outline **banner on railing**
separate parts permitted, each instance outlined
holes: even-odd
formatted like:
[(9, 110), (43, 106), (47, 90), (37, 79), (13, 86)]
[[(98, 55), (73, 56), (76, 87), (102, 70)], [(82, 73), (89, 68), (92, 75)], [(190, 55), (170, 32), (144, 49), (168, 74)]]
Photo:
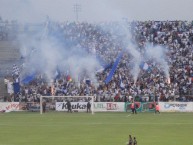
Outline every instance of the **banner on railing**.
[[(136, 110), (138, 112), (151, 112), (155, 110), (155, 106), (154, 102), (135, 102)], [(131, 103), (130, 102), (126, 102), (125, 105), (125, 111), (127, 112), (131, 112)]]
[(125, 103), (123, 102), (94, 102), (94, 111), (97, 112), (124, 112), (125, 108)]
[(19, 111), (20, 107), (19, 109), (19, 102), (0, 102), (0, 112), (8, 112), (15, 111)]
[[(78, 110), (80, 112), (86, 111), (87, 107), (87, 102), (71, 102), (72, 111), (73, 110)], [(67, 104), (66, 103), (68, 102), (56, 102), (56, 106), (54, 107), (56, 107), (56, 111), (67, 111)]]
[(159, 102), (160, 107), (160, 111), (165, 112), (193, 112), (193, 102)]
[[(94, 112), (130, 112), (131, 110), (131, 103), (127, 102), (94, 102)], [(39, 103), (28, 103), (10, 102), (0, 102), (0, 112), (4, 112), (19, 111), (23, 110), (34, 111), (40, 111), (40, 108)], [(193, 102), (159, 102), (160, 110), (162, 112), (193, 112)], [(138, 112), (150, 111), (154, 111), (155, 109), (155, 104), (152, 102), (135, 102), (136, 104), (136, 108)], [(63, 111), (67, 111), (67, 109), (66, 102), (58, 102), (54, 103), (47, 103), (46, 107), (50, 110)], [(85, 112), (87, 108), (87, 102), (71, 102), (72, 108), (72, 110), (76, 110), (79, 112)]]
[[(94, 102), (94, 112), (124, 112), (124, 104), (126, 103), (122, 102)], [(78, 110), (80, 112), (85, 112), (87, 108), (87, 102), (71, 102), (72, 110)], [(66, 102), (56, 102), (56, 111), (67, 111), (67, 107)]]

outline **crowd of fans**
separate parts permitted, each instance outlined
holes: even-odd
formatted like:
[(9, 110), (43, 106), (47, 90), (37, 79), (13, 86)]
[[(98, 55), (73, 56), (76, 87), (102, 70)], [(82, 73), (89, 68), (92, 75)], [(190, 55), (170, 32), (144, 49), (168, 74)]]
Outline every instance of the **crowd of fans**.
[(133, 96), (136, 101), (175, 101), (173, 100), (182, 101), (193, 101), (193, 89), (192, 85), (193, 81), (193, 23), (185, 21), (148, 21), (144, 22), (137, 21), (133, 22), (126, 22), (126, 27), (131, 33), (130, 41), (142, 55), (148, 44), (154, 46), (159, 45), (168, 49), (167, 58), (169, 69), (170, 78), (168, 79), (158, 64), (156, 66), (154, 61), (150, 59), (145, 62), (152, 69), (148, 70), (140, 69), (138, 77), (135, 83), (131, 71), (131, 63), (132, 55), (129, 53), (124, 53), (112, 79), (108, 84), (104, 82), (109, 73), (116, 58), (123, 48), (128, 47), (124, 40), (128, 36), (120, 30), (121, 24), (117, 22), (95, 24), (83, 23), (75, 23), (65, 22), (59, 24), (55, 23), (48, 27), (49, 33), (55, 34), (53, 33), (60, 34), (57, 36), (65, 38), (66, 45), (76, 45), (84, 49), (89, 53), (100, 57), (109, 67), (105, 68), (105, 70), (96, 73), (97, 82), (95, 82), (82, 76), (78, 83), (69, 73), (63, 72), (61, 73), (60, 77), (56, 78), (52, 84), (46, 83), (44, 74), (37, 75), (35, 79), (28, 84), (21, 85), (20, 92), (19, 94), (14, 94), (14, 101), (39, 102), (39, 96), (41, 95), (50, 96), (48, 95), (61, 96), (63, 95), (68, 96), (95, 96), (95, 101), (130, 101)]

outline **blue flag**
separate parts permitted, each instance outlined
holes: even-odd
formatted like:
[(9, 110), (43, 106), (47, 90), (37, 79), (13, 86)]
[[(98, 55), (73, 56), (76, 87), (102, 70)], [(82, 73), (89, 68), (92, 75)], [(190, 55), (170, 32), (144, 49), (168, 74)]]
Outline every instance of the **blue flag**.
[(111, 80), (114, 74), (115, 70), (116, 70), (119, 63), (123, 55), (123, 51), (121, 51), (113, 65), (113, 66), (110, 72), (105, 81), (106, 84), (108, 84)]
[(16, 94), (20, 92), (20, 85), (17, 81), (16, 83), (13, 83), (14, 94), (15, 93)]
[(33, 74), (26, 76), (22, 81), (22, 83), (27, 84), (31, 82), (31, 81), (35, 79), (36, 73), (33, 73)]

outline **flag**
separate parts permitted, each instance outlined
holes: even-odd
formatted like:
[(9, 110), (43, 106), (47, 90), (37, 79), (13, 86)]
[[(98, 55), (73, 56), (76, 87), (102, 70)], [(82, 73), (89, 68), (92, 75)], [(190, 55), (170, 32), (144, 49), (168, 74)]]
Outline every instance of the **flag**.
[(26, 76), (22, 81), (22, 83), (27, 84), (31, 82), (31, 81), (35, 79), (35, 75), (36, 75), (34, 72), (33, 74)]
[(143, 69), (146, 70), (148, 70), (149, 67), (147, 63), (144, 63)]
[(122, 50), (116, 59), (116, 61), (115, 61), (111, 70), (105, 81), (106, 84), (108, 84), (111, 80), (113, 76), (115, 71), (116, 71), (118, 65), (123, 55), (123, 51)]
[(140, 67), (140, 68), (144, 70), (148, 70), (149, 69), (149, 65), (145, 62), (141, 62)]
[(14, 63), (12, 70), (12, 76), (19, 75), (20, 71), (19, 72), (19, 67), (15, 64)]
[(17, 81), (16, 83), (13, 83), (13, 86), (14, 94), (18, 94), (20, 91), (20, 85)]
[(86, 79), (85, 82), (87, 85), (90, 85), (91, 83), (90, 79)]

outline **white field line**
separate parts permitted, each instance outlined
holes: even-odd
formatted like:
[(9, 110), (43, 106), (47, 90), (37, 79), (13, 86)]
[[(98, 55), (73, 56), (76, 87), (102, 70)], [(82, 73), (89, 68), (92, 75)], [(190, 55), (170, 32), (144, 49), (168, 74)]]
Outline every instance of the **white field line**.
[(1, 145), (15, 145), (13, 144), (0, 144)]
[[(93, 117), (125, 117), (133, 115), (130, 113), (126, 113), (125, 115), (123, 114), (110, 114), (112, 113), (106, 114), (102, 114), (98, 113), (100, 114), (95, 113), (94, 115), (90, 114), (87, 114), (86, 116), (86, 114), (82, 116), (81, 114), (74, 114), (76, 113), (70, 114), (65, 113), (63, 114), (62, 113), (60, 114), (56, 113), (56, 115), (54, 114), (48, 114), (50, 113), (47, 114), (43, 115), (45, 114), (40, 115), (42, 114), (27, 114), (26, 113), (25, 118), (33, 118), (48, 117), (48, 118), (51, 117), (55, 117), (53, 116), (59, 117), (61, 117), (57, 115), (63, 115), (64, 118), (65, 117), (75, 118), (79, 117), (77, 118)], [(160, 114), (156, 114), (158, 117), (158, 115), (165, 116), (184, 116), (188, 115), (188, 116), (192, 113), (173, 113), (175, 114), (171, 113), (172, 114), (166, 113), (162, 113)], [(11, 118), (15, 118), (15, 114), (14, 116), (10, 116), (4, 115), (6, 116), (0, 116), (2, 117)], [(139, 113), (135, 116), (138, 116), (145, 115), (145, 114), (143, 113)], [(150, 115), (151, 115), (151, 114), (151, 113), (147, 113), (149, 114), (146, 114), (147, 116)], [(153, 115), (155, 115), (155, 113), (152, 113), (152, 114)], [(18, 114), (18, 118), (20, 115), (21, 114)], [(23, 118), (23, 115), (22, 116)]]
[(92, 122), (94, 123), (88, 122), (90, 123), (70, 123), (64, 122), (66, 123), (54, 124), (25, 124), (27, 125), (23, 124), (12, 124), (0, 123), (0, 126), (29, 126), (27, 127), (32, 126), (43, 126), (41, 127), (47, 126), (45, 127), (49, 126), (47, 127), (58, 126), (65, 126), (74, 125), (72, 126), (77, 125), (83, 125), (87, 126), (98, 125), (193, 125), (193, 123), (107, 123), (109, 122), (105, 123), (99, 122), (100, 123), (95, 122), (97, 123)]

